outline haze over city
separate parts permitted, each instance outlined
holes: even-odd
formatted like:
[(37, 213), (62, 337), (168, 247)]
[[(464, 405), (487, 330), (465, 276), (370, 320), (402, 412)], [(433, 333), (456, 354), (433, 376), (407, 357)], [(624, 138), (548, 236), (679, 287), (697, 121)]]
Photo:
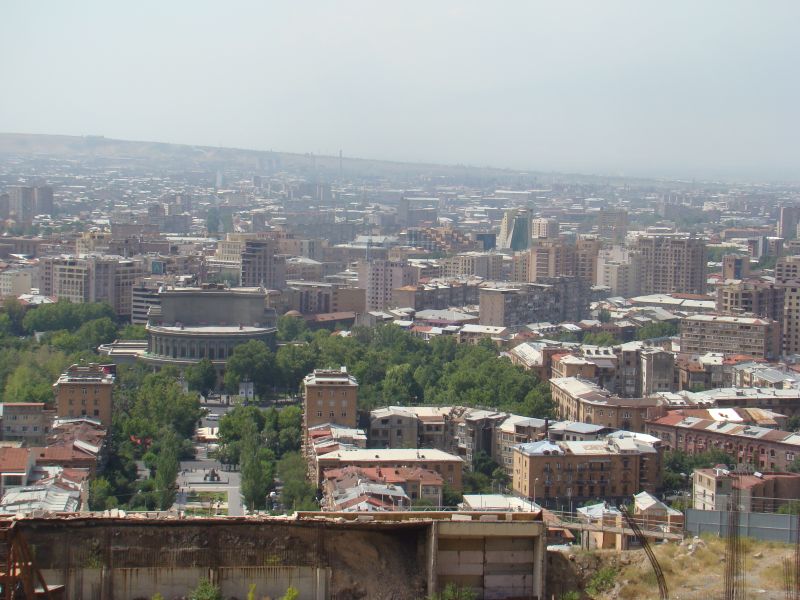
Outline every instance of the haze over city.
[(0, 599), (152, 600), (539, 600), (800, 599), (800, 190), (797, 2), (724, 1), (336, 2), (98, 2), (0, 2)]
[(59, 3), (5, 2), (0, 10), (0, 76), (5, 92), (0, 97), (0, 131), (79, 135), (333, 155), (342, 150), (345, 156), (595, 174), (735, 180), (797, 180), (800, 86), (796, 73), (800, 52), (795, 36), (800, 4), (791, 1), (753, 2), (510, 2), (506, 3), (406, 2), (397, 5), (369, 2), (215, 2)]

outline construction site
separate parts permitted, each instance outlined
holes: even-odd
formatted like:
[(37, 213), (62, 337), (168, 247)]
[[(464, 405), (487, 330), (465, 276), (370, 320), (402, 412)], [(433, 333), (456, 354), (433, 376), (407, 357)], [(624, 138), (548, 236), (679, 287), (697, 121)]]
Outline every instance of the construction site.
[(532, 514), (444, 513), (413, 513), (373, 515), (302, 513), (292, 518), (239, 518), (181, 519), (81, 516), (8, 520), (3, 528), (3, 598), (54, 598), (96, 600), (133, 600), (160, 595), (165, 598), (185, 597), (204, 578), (218, 586), (224, 598), (246, 598), (251, 589), (256, 598), (280, 598), (291, 585), (298, 590), (301, 599), (324, 600), (390, 599), (415, 600), (429, 596), (450, 583), (474, 589), (481, 597), (495, 599), (535, 599), (545, 598), (545, 524)]

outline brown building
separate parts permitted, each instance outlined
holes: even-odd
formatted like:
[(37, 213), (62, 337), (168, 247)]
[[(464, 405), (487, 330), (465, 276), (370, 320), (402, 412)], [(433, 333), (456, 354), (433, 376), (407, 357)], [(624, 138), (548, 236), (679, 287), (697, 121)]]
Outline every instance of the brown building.
[(22, 441), (25, 446), (42, 446), (50, 430), (54, 415), (53, 411), (45, 409), (45, 403), (16, 403), (11, 402), (0, 404), (0, 417), (2, 417), (2, 440)]
[(577, 321), (583, 318), (588, 308), (589, 300), (589, 286), (578, 277), (542, 278), (534, 284), (511, 284), (504, 288), (482, 288), (479, 294), (480, 324), (502, 327), (520, 326), (536, 322), (546, 322), (559, 323), (565, 321)]
[(459, 491), (462, 487), (462, 474), (464, 461), (459, 457), (437, 449), (343, 449), (316, 456), (316, 481), (321, 483), (324, 472), (329, 469), (337, 469), (350, 466), (363, 468), (398, 469), (404, 467), (431, 470), (441, 475), (445, 483), (453, 489)]
[(394, 289), (410, 285), (415, 285), (418, 281), (418, 271), (407, 263), (398, 261), (390, 261), (378, 259), (360, 263), (358, 270), (358, 287), (366, 290), (366, 299), (365, 303), (367, 311), (381, 310), (389, 306), (392, 301), (392, 294)]
[(276, 241), (268, 239), (247, 239), (242, 243), (241, 258), (241, 286), (246, 287), (264, 287), (268, 289), (283, 289), (286, 284), (286, 257), (278, 254)]
[(641, 255), (641, 294), (653, 294), (686, 293), (701, 294), (706, 292), (706, 261), (705, 242), (701, 239), (679, 233), (652, 233), (637, 237), (632, 248)]
[(555, 443), (547, 440), (517, 445), (514, 450), (514, 469), (512, 483), (514, 492), (538, 502), (546, 502), (555, 500), (577, 502), (592, 498), (623, 499), (641, 491), (653, 493), (662, 485), (662, 454), (658, 442), (649, 443), (632, 436), (620, 438), (611, 437), (600, 441), (572, 441)]
[(661, 439), (666, 450), (678, 450), (691, 454), (698, 454), (713, 449), (721, 450), (729, 455), (736, 464), (748, 464), (760, 472), (777, 471), (787, 471), (796, 457), (800, 457), (800, 441), (795, 433), (756, 426), (733, 423), (721, 423), (717, 421), (687, 416), (680, 410), (670, 411), (664, 416), (647, 423), (647, 433)]
[(348, 374), (346, 367), (342, 366), (340, 370), (328, 370), (316, 369), (310, 374), (305, 377), (303, 383), (305, 392), (304, 401), (304, 416), (306, 432), (310, 428), (321, 424), (330, 423), (355, 428), (357, 424), (357, 408), (358, 384), (355, 378)]
[(661, 401), (658, 397), (636, 398), (622, 398), (591, 382), (573, 377), (555, 378), (550, 380), (551, 395), (559, 416), (562, 419), (606, 426), (618, 429), (641, 432), (645, 431), (645, 422), (649, 419), (661, 414)]
[(717, 288), (716, 310), (721, 313), (734, 314), (749, 314), (753, 316), (766, 318), (780, 322), (783, 318), (784, 304), (784, 286), (758, 280), (746, 280), (728, 283)]
[(695, 510), (729, 510), (734, 488), (739, 490), (738, 498), (739, 510), (746, 512), (774, 512), (789, 501), (800, 497), (800, 473), (781, 473), (736, 474), (722, 468), (696, 469), (692, 475), (693, 492), (692, 505)]
[(88, 417), (97, 420), (105, 427), (110, 427), (112, 420), (112, 393), (115, 378), (101, 365), (92, 363), (86, 366), (76, 364), (69, 367), (53, 385), (56, 404), (56, 415), (60, 418)]
[(709, 352), (716, 352), (726, 354), (747, 354), (756, 358), (777, 359), (781, 352), (780, 324), (773, 320), (756, 318), (707, 314), (685, 317), (680, 323), (680, 346), (682, 352), (692, 354), (705, 354)]

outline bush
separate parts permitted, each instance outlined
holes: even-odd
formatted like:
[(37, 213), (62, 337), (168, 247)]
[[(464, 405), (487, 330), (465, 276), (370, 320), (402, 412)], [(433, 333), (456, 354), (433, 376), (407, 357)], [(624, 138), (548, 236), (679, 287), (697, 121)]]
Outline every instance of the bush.
[(430, 596), (428, 600), (475, 600), (476, 596), (475, 592), (470, 587), (458, 587), (453, 583), (449, 583), (442, 592)]
[(588, 595), (592, 597), (596, 597), (603, 592), (612, 588), (616, 579), (617, 571), (612, 567), (603, 567), (593, 575), (586, 587), (585, 590)]
[(190, 593), (190, 600), (224, 600), (220, 589), (209, 581), (210, 580), (203, 579), (194, 590)]

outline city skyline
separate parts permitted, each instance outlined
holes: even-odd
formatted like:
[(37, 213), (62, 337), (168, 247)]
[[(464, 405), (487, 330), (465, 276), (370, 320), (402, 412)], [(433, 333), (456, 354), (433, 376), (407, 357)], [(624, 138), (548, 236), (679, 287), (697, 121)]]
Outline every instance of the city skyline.
[(13, 92), (0, 98), (0, 131), (79, 135), (329, 155), (409, 162), (485, 166), (530, 171), (695, 179), (798, 181), (800, 172), (792, 147), (799, 129), (794, 114), (800, 88), (790, 74), (799, 54), (790, 29), (800, 10), (794, 3), (707, 2), (700, 5), (678, 2), (667, 6), (642, 3), (567, 4), (555, 8), (540, 4), (510, 4), (497, 11), (470, 4), (413, 5), (405, 11), (357, 3), (304, 6), (245, 4), (227, 7), (203, 3), (116, 7), (88, 2), (79, 5), (38, 7), (21, 3), (6, 4), (0, 31), (0, 48), (15, 59), (0, 65), (0, 75)]

